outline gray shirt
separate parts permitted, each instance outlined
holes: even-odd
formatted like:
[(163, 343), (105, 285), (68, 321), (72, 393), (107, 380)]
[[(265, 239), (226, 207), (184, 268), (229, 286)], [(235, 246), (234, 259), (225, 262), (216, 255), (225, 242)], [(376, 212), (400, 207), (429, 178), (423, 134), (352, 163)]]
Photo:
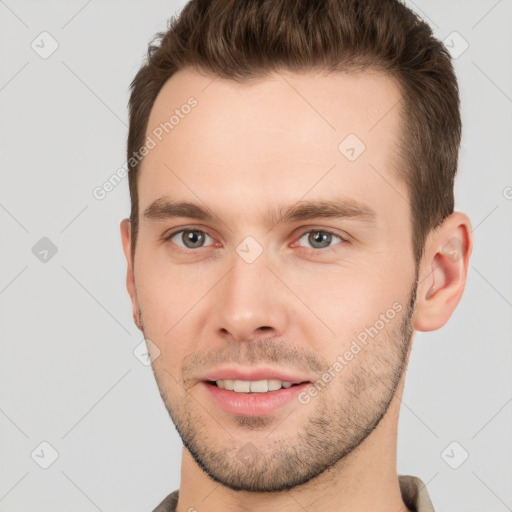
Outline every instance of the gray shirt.
[[(400, 489), (403, 501), (410, 510), (414, 512), (435, 512), (425, 485), (421, 479), (415, 476), (403, 475), (398, 475)], [(175, 490), (164, 499), (152, 512), (175, 512), (178, 500), (179, 490)]]

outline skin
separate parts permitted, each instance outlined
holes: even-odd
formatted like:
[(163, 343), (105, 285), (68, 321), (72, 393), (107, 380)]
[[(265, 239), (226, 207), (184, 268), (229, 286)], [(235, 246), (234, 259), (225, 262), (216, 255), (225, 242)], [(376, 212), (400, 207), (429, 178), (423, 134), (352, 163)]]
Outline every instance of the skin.
[[(127, 261), (127, 286), (132, 302), (135, 322), (152, 343), (153, 370), (164, 402), (184, 442), (178, 512), (196, 511), (406, 511), (399, 489), (396, 464), (397, 427), (406, 368), (415, 331), (437, 330), (447, 322), (463, 294), (472, 247), (471, 224), (466, 215), (456, 211), (427, 237), (423, 259), (416, 269), (412, 249), (408, 189), (397, 177), (394, 152), (400, 129), (398, 105), (401, 93), (391, 77), (368, 70), (356, 74), (276, 73), (252, 83), (239, 84), (184, 69), (167, 81), (154, 104), (148, 125), (147, 135), (192, 95), (199, 103), (143, 160), (139, 180), (139, 231), (134, 262), (130, 256), (132, 240), (129, 219), (121, 221), (122, 244)], [(401, 308), (307, 405), (294, 400), (269, 415), (249, 418), (227, 413), (212, 402), (201, 381), (206, 372), (233, 362), (244, 368), (278, 368), (304, 375), (314, 382), (348, 350), (358, 334), (376, 323), (395, 303)], [(359, 201), (376, 212), (373, 222), (360, 218), (323, 218), (267, 224), (265, 218), (272, 208), (315, 200)], [(217, 215), (213, 221), (188, 218), (146, 219), (141, 213), (161, 196), (208, 206)], [(339, 143), (353, 132), (367, 147), (353, 163), (338, 150)], [(235, 250), (250, 235), (263, 252), (250, 264)], [(161, 238), (182, 228), (201, 230), (205, 242), (187, 244), (180, 233), (165, 241)], [(313, 235), (319, 229), (327, 240), (325, 248)], [(248, 445), (254, 456), (241, 460)]]

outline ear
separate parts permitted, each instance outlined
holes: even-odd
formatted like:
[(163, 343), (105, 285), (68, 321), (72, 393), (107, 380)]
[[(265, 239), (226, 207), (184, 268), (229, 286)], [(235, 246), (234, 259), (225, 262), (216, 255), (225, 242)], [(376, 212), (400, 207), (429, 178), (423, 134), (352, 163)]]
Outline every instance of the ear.
[(473, 246), (473, 238), (470, 220), (466, 215), (460, 212), (455, 212), (444, 220), (442, 224), (428, 235), (425, 244), (425, 248), (419, 271), (419, 281), (417, 293), (417, 303), (414, 318), (414, 328), (419, 331), (430, 331), (438, 329), (446, 324), (461, 299), (466, 283), (469, 261)]
[(128, 218), (126, 218), (121, 221), (120, 227), (123, 249), (127, 263), (127, 268), (126, 285), (132, 304), (132, 308), (134, 321), (138, 328), (142, 330), (141, 314), (138, 305), (135, 282), (134, 271), (134, 263), (131, 256), (131, 246), (132, 242), (131, 237), (131, 224)]

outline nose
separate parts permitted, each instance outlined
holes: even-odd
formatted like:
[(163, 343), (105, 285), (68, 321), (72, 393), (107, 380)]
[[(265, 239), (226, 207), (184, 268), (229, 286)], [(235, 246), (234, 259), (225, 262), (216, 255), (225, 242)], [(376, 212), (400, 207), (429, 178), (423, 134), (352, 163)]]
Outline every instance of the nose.
[(233, 256), (231, 269), (216, 289), (214, 311), (217, 334), (224, 338), (241, 342), (281, 336), (285, 333), (289, 317), (286, 302), (286, 293), (275, 274), (275, 268), (272, 272), (268, 266), (269, 262), (264, 251), (252, 264), (247, 262), (235, 252)]

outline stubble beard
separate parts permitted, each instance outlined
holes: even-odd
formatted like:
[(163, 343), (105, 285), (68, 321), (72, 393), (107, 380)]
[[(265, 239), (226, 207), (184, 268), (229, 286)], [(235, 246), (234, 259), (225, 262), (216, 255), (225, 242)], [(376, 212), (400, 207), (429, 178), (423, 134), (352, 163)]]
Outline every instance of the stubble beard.
[[(221, 427), (189, 393), (179, 386), (175, 392), (168, 392), (167, 381), (172, 384), (174, 380), (165, 369), (153, 364), (153, 370), (162, 399), (184, 445), (200, 468), (213, 480), (233, 490), (256, 492), (281, 492), (306, 483), (344, 461), (375, 429), (386, 413), (405, 370), (412, 345), (414, 330), (412, 321), (418, 281), (416, 276), (405, 311), (397, 322), (387, 326), (357, 354), (349, 364), (350, 374), (345, 378), (347, 368), (338, 375), (307, 405), (297, 405), (297, 407), (313, 407), (309, 418), (299, 424), (293, 437), (279, 435), (279, 424), (274, 417), (255, 417), (233, 416), (233, 424)], [(269, 434), (259, 442), (246, 432), (268, 430)], [(282, 422), (294, 425), (294, 411)], [(268, 361), (264, 351), (260, 351), (261, 360)], [(262, 348), (271, 346), (263, 343)]]

